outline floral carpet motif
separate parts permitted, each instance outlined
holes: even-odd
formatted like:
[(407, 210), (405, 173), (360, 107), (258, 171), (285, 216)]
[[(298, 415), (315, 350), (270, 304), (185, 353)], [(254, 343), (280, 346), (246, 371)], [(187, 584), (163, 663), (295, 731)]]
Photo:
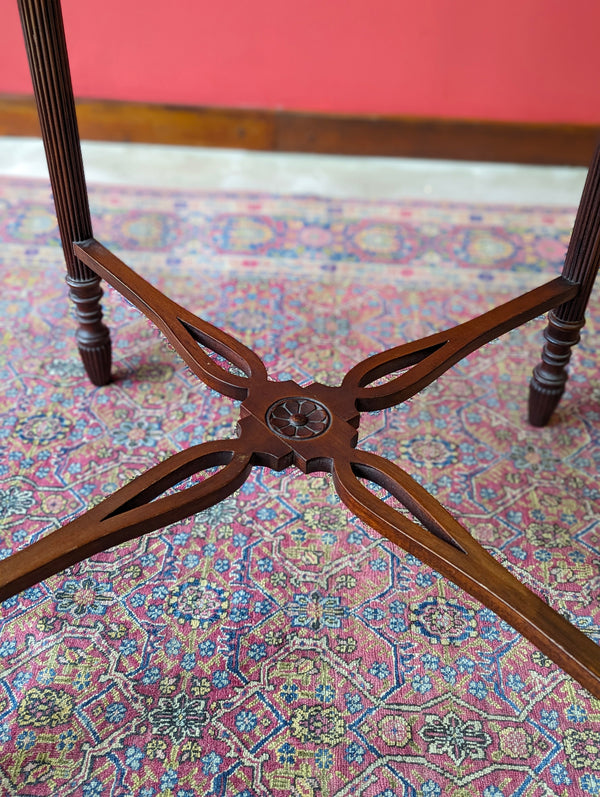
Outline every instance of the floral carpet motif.
[[(257, 470), (234, 496), (198, 516), (94, 557), (3, 603), (0, 645), (0, 794), (14, 797), (350, 797), (563, 797), (600, 795), (600, 704), (494, 613), (359, 522), (338, 502), (328, 475)], [(172, 192), (96, 187), (90, 194), (97, 237), (175, 299), (258, 350), (274, 378), (337, 383), (352, 364), (379, 350), (454, 325), (559, 273), (575, 210), (412, 202), (368, 202), (251, 194)], [(4, 179), (0, 184), (0, 262), (2, 266), (0, 384), (0, 546), (4, 556), (64, 523), (170, 453), (208, 439), (233, 437), (237, 410), (233, 403), (199, 384), (156, 330), (126, 302), (108, 289), (104, 304), (114, 343), (114, 382), (96, 389), (86, 380), (76, 352), (49, 189), (43, 182)], [(600, 643), (599, 405), (597, 346), (600, 308), (595, 299), (561, 407), (547, 429), (535, 430), (526, 424), (527, 383), (541, 347), (541, 318), (466, 358), (421, 395), (396, 409), (364, 416), (358, 445), (395, 460), (431, 491), (511, 571)]]

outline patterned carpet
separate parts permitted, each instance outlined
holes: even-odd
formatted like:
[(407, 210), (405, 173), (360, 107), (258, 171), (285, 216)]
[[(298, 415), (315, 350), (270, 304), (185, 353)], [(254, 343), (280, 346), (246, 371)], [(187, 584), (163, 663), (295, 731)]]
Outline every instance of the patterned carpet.
[[(0, 643), (0, 791), (1, 795), (109, 797), (350, 797), (531, 797), (600, 795), (600, 704), (492, 612), (357, 521), (337, 500), (328, 475), (255, 471), (241, 490), (220, 507), (89, 560), (3, 604)], [(175, 299), (257, 349), (274, 377), (336, 384), (348, 367), (371, 353), (464, 320), (559, 273), (575, 209), (471, 206), (467, 204), (345, 201), (252, 194), (160, 192), (101, 188), (91, 191), (96, 236)], [(2, 556), (56, 527), (170, 453), (204, 440), (233, 436), (236, 418), (234, 403), (201, 386), (150, 324), (111, 290), (104, 303), (114, 342), (114, 383), (98, 390), (87, 382), (75, 352), (49, 188), (42, 182), (4, 179), (0, 183), (0, 237), (2, 346), (0, 364), (0, 525)], [(424, 484), (509, 569), (600, 643), (599, 398), (596, 346), (600, 307), (595, 301), (561, 409), (547, 430), (534, 430), (525, 422), (527, 382), (541, 347), (541, 318), (462, 361), (423, 394), (397, 409), (365, 416), (360, 446), (394, 459)]]

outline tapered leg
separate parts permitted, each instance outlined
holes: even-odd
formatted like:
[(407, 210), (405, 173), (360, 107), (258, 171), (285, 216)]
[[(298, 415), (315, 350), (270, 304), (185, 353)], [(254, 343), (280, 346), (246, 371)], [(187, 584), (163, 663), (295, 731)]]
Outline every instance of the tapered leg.
[(59, 0), (18, 0), (19, 7), (38, 110), (63, 249), (68, 273), (67, 281), (78, 324), (76, 335), (79, 351), (90, 380), (98, 386), (110, 381), (111, 353), (110, 334), (102, 319), (100, 279), (73, 255), (73, 242), (87, 240), (93, 237), (68, 60), (60, 4)]
[(572, 347), (578, 343), (581, 329), (585, 322), (585, 312), (600, 263), (600, 145), (596, 151), (586, 182), (567, 253), (563, 270), (563, 277), (580, 286), (578, 295), (573, 299), (557, 307), (549, 315), (541, 361), (534, 370), (530, 388), (529, 407), (529, 420), (533, 426), (543, 426), (547, 424), (563, 393), (568, 376), (566, 367), (570, 359)]

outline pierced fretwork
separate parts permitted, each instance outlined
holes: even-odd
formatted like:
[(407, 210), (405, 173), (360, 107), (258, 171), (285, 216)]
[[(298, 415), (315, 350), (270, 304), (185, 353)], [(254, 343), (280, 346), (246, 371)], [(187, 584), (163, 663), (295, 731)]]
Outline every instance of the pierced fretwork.
[[(74, 247), (77, 258), (126, 297), (162, 330), (193, 372), (210, 387), (231, 398), (242, 400), (238, 439), (206, 443), (167, 459), (85, 514), (0, 564), (0, 598), (5, 598), (97, 552), (142, 535), (214, 505), (240, 487), (254, 465), (280, 470), (293, 464), (306, 473), (320, 471), (331, 472), (338, 495), (351, 511), (392, 541), (457, 583), (510, 623), (573, 676), (600, 696), (600, 668), (598, 647), (511, 575), (431, 496), (399, 466), (375, 455), (356, 449), (360, 413), (394, 406), (416, 394), (474, 349), (577, 294), (577, 287), (560, 277), (459, 326), (369, 357), (350, 369), (339, 388), (317, 383), (304, 387), (292, 382), (271, 381), (259, 356), (230, 335), (179, 306), (139, 276), (93, 238)], [(382, 486), (412, 514), (414, 521), (373, 494), (360, 479)], [(216, 465), (222, 468), (200, 483), (167, 495), (163, 493), (189, 476)], [(225, 369), (206, 350), (216, 353), (240, 370), (235, 373)], [(375, 387), (373, 381), (400, 371), (401, 375)]]
[[(93, 239), (60, 5), (60, 0), (18, 0), (72, 294), (78, 307), (80, 350), (90, 378), (97, 385), (110, 379), (110, 339), (101, 319), (99, 278), (104, 278), (157, 325), (193, 371), (206, 385), (241, 403), (238, 439), (206, 443), (170, 457), (67, 525), (0, 563), (0, 599), (6, 599), (36, 582), (98, 552), (157, 529), (216, 504), (239, 487), (255, 465), (279, 471), (294, 464), (304, 472), (330, 472), (340, 497), (356, 515), (397, 545), (414, 554), (471, 593), (517, 629), (600, 699), (600, 648), (523, 585), (489, 555), (443, 507), (396, 464), (356, 448), (360, 412), (389, 408), (415, 395), (466, 355), (493, 339), (552, 308), (542, 362), (534, 372), (530, 396), (530, 420), (537, 425), (546, 424), (563, 391), (570, 348), (577, 342), (590, 292), (600, 264), (600, 148), (596, 154), (586, 182), (562, 276), (464, 324), (365, 359), (350, 370), (338, 388), (317, 383), (307, 386), (270, 380), (259, 356), (239, 341), (171, 301)], [(412, 516), (414, 520), (379, 498), (363, 484), (364, 480), (384, 487)], [(186, 478), (215, 467), (220, 468), (199, 483), (170, 492)], [(228, 361), (235, 370), (226, 370), (207, 353), (207, 349)], [(385, 384), (373, 385), (378, 379), (390, 376)]]

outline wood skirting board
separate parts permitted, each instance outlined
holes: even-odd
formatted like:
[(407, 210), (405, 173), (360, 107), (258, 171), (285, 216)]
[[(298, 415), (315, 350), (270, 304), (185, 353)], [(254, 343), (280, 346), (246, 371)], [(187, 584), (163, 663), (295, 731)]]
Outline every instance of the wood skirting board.
[[(85, 99), (76, 102), (81, 135), (83, 139), (237, 148), (253, 150), (321, 153), (355, 155), (412, 157), (542, 164), (588, 166), (600, 134), (600, 125), (581, 125), (400, 117), (337, 115), (268, 110), (175, 107), (139, 103)], [(0, 135), (38, 136), (40, 132), (33, 98), (0, 95)]]

